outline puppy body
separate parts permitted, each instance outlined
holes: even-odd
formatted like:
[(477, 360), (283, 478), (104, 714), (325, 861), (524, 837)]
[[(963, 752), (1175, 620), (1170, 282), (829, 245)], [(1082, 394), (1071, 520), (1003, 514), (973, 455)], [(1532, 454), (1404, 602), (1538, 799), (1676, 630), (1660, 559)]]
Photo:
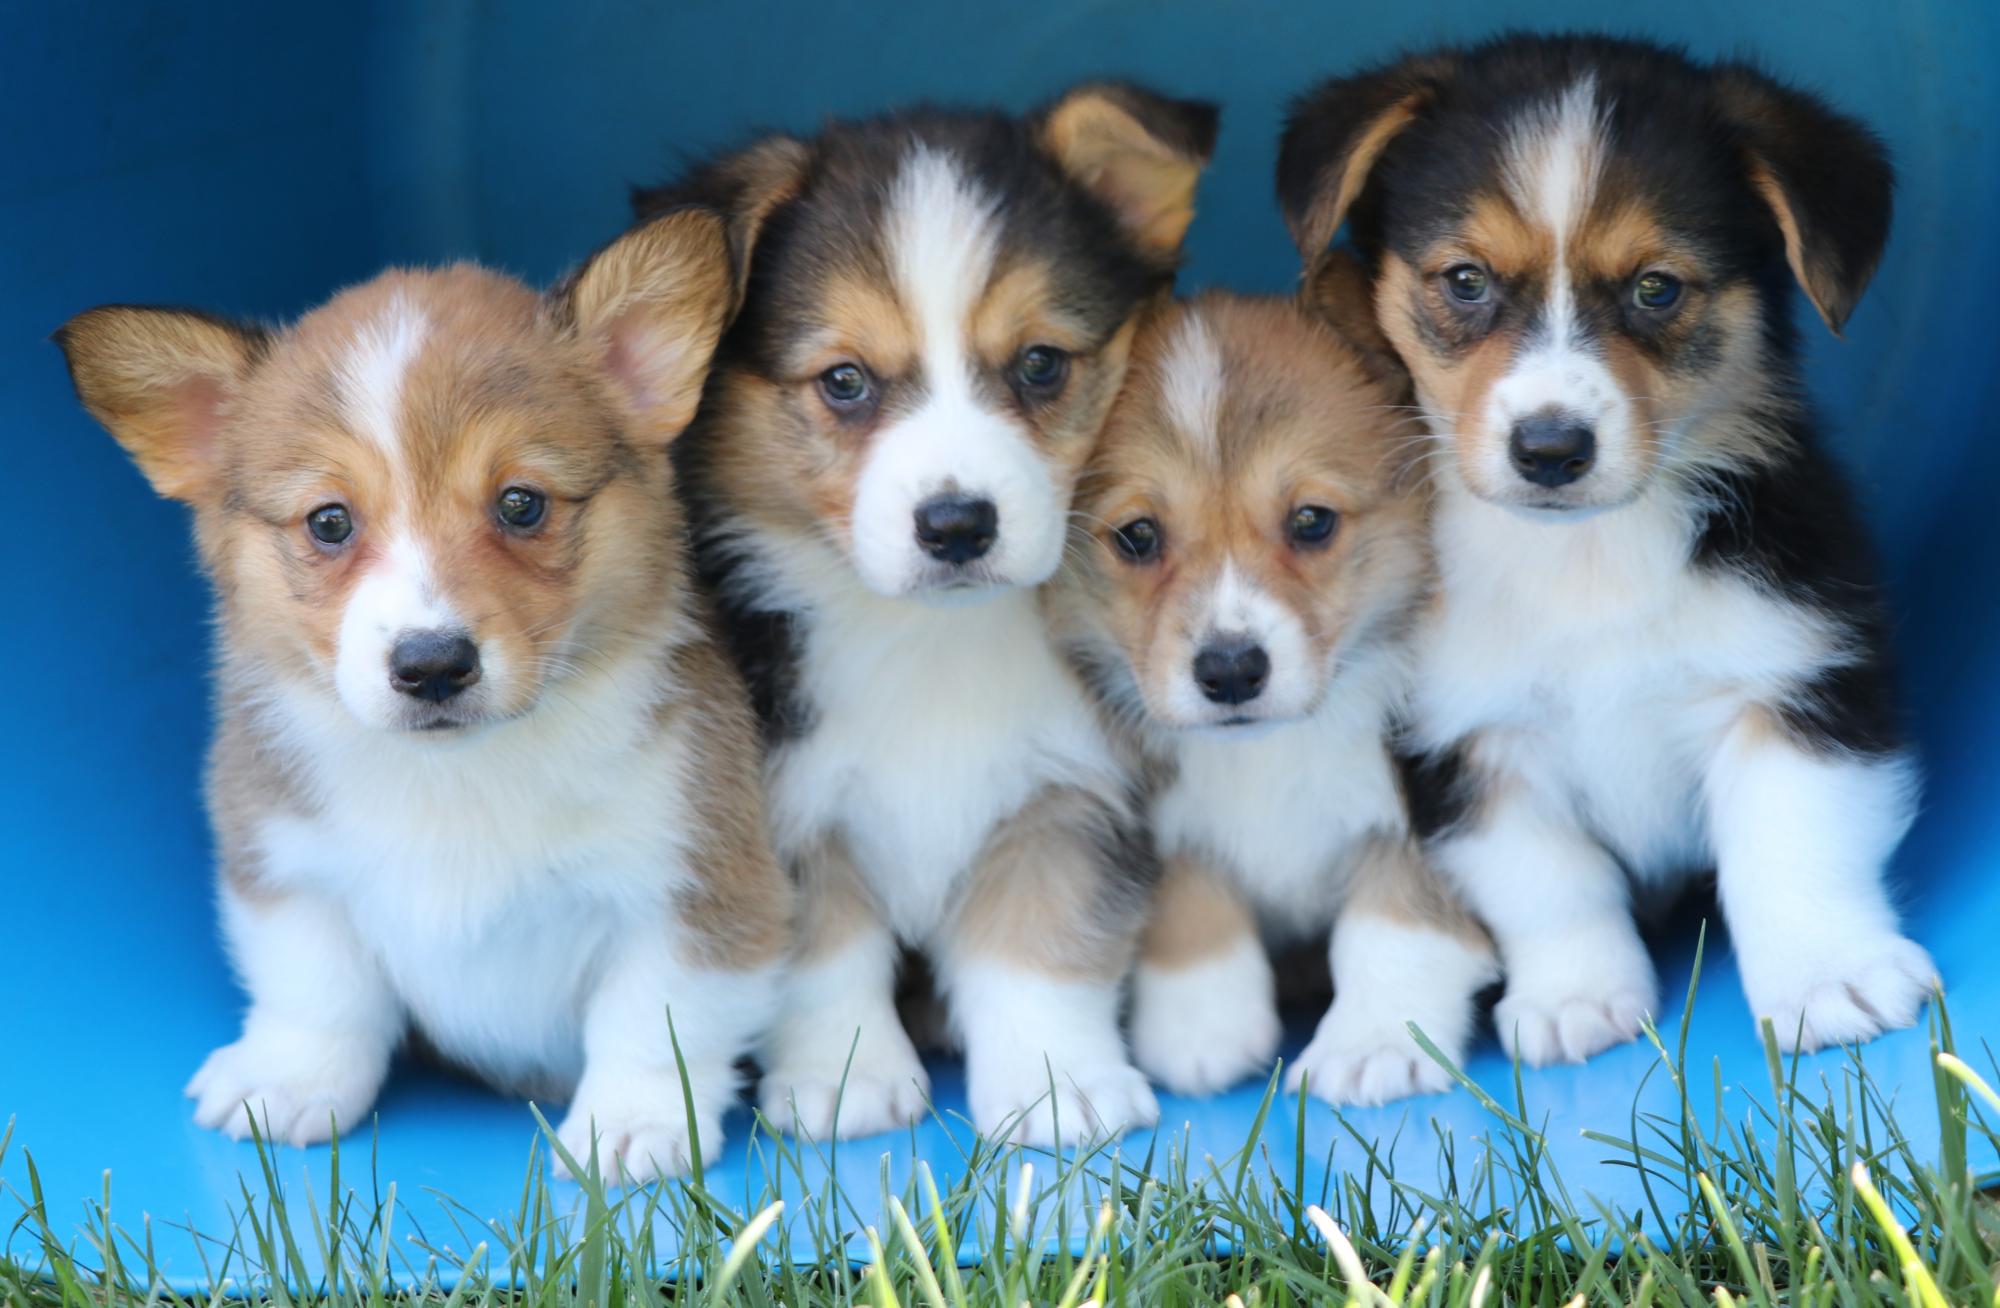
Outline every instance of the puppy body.
[(1053, 590), (1050, 616), (1115, 719), (1128, 727), (1159, 778), (1149, 808), (1166, 869), (1133, 983), (1134, 1049), (1147, 1071), (1177, 1092), (1209, 1093), (1269, 1065), (1280, 1034), (1266, 943), (1291, 946), (1331, 932), (1335, 1002), (1289, 1076), (1331, 1101), (1372, 1103), (1446, 1086), (1445, 1074), (1406, 1034), (1412, 1020), (1456, 1057), (1470, 1038), (1476, 992), (1497, 976), (1490, 945), (1425, 863), (1413, 839), (1389, 739), (1408, 692), (1408, 629), (1428, 579), (1422, 495), (1402, 482), (1393, 390), (1365, 374), (1362, 354), (1288, 302), (1208, 294), (1154, 315), (1140, 336), (1128, 382), (1084, 481), (1079, 504), (1099, 538)]
[(1802, 400), (1788, 303), (1794, 276), (1835, 328), (1859, 299), (1887, 233), (1890, 173), (1874, 139), (1821, 104), (1742, 66), (1700, 67), (1658, 48), (1609, 40), (1512, 38), (1470, 51), (1445, 51), (1327, 85), (1298, 105), (1281, 160), (1280, 194), (1310, 262), (1344, 217), (1372, 270), (1380, 324), (1411, 369), (1431, 433), (1440, 598), (1421, 635), (1415, 721), (1429, 757), (1435, 856), (1495, 932), (1509, 976), (1496, 1016), (1503, 1041), (1530, 1062), (1581, 1057), (1632, 1034), (1657, 1001), (1651, 965), (1630, 923), (1628, 878), (1656, 887), (1713, 866), (1753, 1011), (1808, 1049), (1911, 1023), (1934, 974), (1927, 956), (1899, 933), (1882, 872), (1914, 809), (1914, 767), (1899, 730), (1882, 610), (1857, 517)]
[(1168, 287), (1198, 172), (1212, 142), (1214, 112), (1123, 87), (1085, 87), (1029, 119), (931, 112), (832, 126), (811, 142), (774, 136), (639, 201), (643, 211), (694, 199), (732, 213), (744, 302), (684, 461), (702, 556), (765, 722), (772, 821), (805, 898), (789, 1001), (765, 1052), (765, 1113), (816, 1136), (881, 1131), (924, 1112), (927, 1080), (893, 1002), (901, 951), (927, 955), (966, 1053), (969, 1101), (978, 1127), (1046, 1144), (1151, 1121), (1157, 1109), (1117, 1030), (1118, 983), (1133, 949), (1152, 866), (1122, 763), (1041, 622), (1033, 592), (1062, 559), (1074, 476), (1121, 380), (1138, 307)]
[(446, 1057), (503, 1086), (571, 1101), (559, 1137), (580, 1158), (599, 1131), (602, 1163), (633, 1178), (685, 1168), (694, 1154), (666, 1015), (670, 1006), (705, 1148), (715, 1147), (736, 1063), (773, 1014), (790, 894), (762, 830), (753, 719), (740, 681), (709, 635), (686, 581), (665, 443), (689, 417), (730, 297), (725, 236), (716, 217), (686, 212), (629, 236), (548, 298), (475, 267), (383, 275), (274, 334), (162, 310), (96, 309), (63, 329), (80, 394), (163, 490), (194, 504), (203, 559), (219, 594), (218, 730), (207, 789), (221, 856), (220, 899), (225, 936), (251, 1001), (241, 1039), (213, 1054), (189, 1085), (202, 1124), (246, 1135), (251, 1114), (277, 1138), (305, 1143), (360, 1126), (406, 1028)]

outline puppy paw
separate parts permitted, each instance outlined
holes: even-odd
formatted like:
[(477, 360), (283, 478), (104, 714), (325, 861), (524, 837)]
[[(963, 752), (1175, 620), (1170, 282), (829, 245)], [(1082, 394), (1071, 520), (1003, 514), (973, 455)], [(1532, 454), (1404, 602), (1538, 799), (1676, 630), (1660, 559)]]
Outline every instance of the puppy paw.
[[(715, 1156), (722, 1139), (721, 1113), (702, 1108), (702, 1094), (696, 1096), (696, 1116), (691, 1130), (678, 1071), (666, 1072), (627, 1069), (608, 1073), (588, 1071), (556, 1133), (557, 1141), (580, 1166), (587, 1166), (594, 1138), (600, 1177), (615, 1184), (637, 1185), (656, 1179), (684, 1175), (692, 1169), (696, 1134), (704, 1163)], [(553, 1169), (560, 1178), (575, 1179), (559, 1152), (553, 1159)]]
[(361, 1127), (387, 1073), (387, 1054), (377, 1042), (333, 1033), (265, 1027), (211, 1053), (185, 1087), (184, 1093), (195, 1102), (194, 1119), (200, 1127), (218, 1130), (236, 1140), (251, 1138), (253, 1115), (256, 1131), (275, 1142), (297, 1145), (321, 1143)]
[(1052, 1088), (1050, 1065), (1036, 1058), (1031, 1076), (1025, 1059), (998, 1075), (983, 1070), (968, 1075), (968, 1098), (977, 1130), (993, 1138), (1050, 1149), (1097, 1143), (1158, 1122), (1158, 1102), (1144, 1075), (1124, 1061), (1054, 1068)]
[(1289, 1069), (1285, 1081), (1287, 1092), (1298, 1092), (1302, 1086), (1313, 1095), (1335, 1105), (1377, 1106), (1414, 1095), (1440, 1093), (1452, 1088), (1451, 1074), (1418, 1046), (1403, 1023), (1388, 1015), (1356, 1011), (1359, 1006), (1336, 1001), (1309, 1043)]
[(1745, 984), (1754, 1016), (1771, 1019), (1781, 1046), (1806, 1051), (1867, 1040), (1886, 1031), (1914, 1026), (1923, 1003), (1937, 983), (1937, 969), (1927, 952), (1915, 943), (1890, 931), (1855, 940), (1832, 943), (1806, 961), (1803, 953), (1775, 976), (1754, 978), (1755, 970), (1745, 963)]
[(1570, 942), (1552, 941), (1520, 958), (1510, 953), (1506, 990), (1496, 1006), (1493, 1018), (1504, 1049), (1530, 1066), (1543, 1066), (1561, 1062), (1582, 1062), (1595, 1053), (1638, 1037), (1645, 1019), (1655, 1011), (1657, 988), (1651, 964), (1635, 934), (1622, 924), (1618, 930)]
[(1225, 956), (1172, 970), (1142, 964), (1135, 973), (1130, 1031), (1135, 1062), (1172, 1094), (1209, 1095), (1270, 1068), (1283, 1031), (1275, 1006), (1271, 970), (1260, 943), (1250, 939)]
[(912, 1046), (898, 1026), (892, 1038), (865, 1038), (853, 1048), (851, 1063), (848, 1047), (792, 1042), (777, 1052), (761, 1081), (758, 1105), (766, 1120), (781, 1131), (821, 1140), (871, 1135), (898, 1129), (922, 1118), (928, 1110), (929, 1079)]

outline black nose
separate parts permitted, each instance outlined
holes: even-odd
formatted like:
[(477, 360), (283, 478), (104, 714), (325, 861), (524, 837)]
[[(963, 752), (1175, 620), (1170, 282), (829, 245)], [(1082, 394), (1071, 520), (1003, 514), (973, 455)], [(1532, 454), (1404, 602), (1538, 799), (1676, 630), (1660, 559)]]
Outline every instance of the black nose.
[(1520, 420), (1512, 430), (1509, 447), (1512, 462), (1521, 476), (1534, 484), (1552, 488), (1567, 485), (1578, 480), (1588, 472), (1594, 462), (1595, 440), (1593, 428), (1568, 414), (1558, 411), (1544, 411)]
[(390, 654), (390, 681), (398, 692), (435, 703), (450, 699), (477, 682), (481, 674), (478, 648), (466, 635), (453, 632), (422, 631), (405, 634), (398, 639)]
[(1256, 699), (1269, 679), (1270, 659), (1262, 647), (1244, 639), (1212, 642), (1198, 652), (1193, 663), (1194, 676), (1205, 697), (1218, 704), (1235, 705)]
[(961, 564), (980, 558), (990, 550), (997, 536), (998, 510), (991, 500), (955, 495), (940, 495), (920, 503), (914, 511), (915, 534), (921, 548), (932, 557), (951, 564)]

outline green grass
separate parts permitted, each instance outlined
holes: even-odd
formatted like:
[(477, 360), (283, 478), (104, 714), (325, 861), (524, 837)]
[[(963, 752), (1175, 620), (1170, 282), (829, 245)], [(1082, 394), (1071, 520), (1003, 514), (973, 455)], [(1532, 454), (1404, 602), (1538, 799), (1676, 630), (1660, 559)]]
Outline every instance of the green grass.
[(694, 1181), (627, 1192), (587, 1179), (578, 1191), (550, 1183), (542, 1149), (528, 1157), (517, 1211), (502, 1221), (442, 1202), (450, 1231), (413, 1232), (409, 1206), (395, 1191), (342, 1180), (339, 1150), (324, 1194), (281, 1191), (267, 1154), (264, 1176), (246, 1182), (236, 1229), (211, 1233), (202, 1292), (176, 1295), (153, 1271), (150, 1228), (119, 1225), (107, 1190), (80, 1230), (53, 1214), (24, 1149), (25, 1192), (0, 1191), (0, 1304), (7, 1308), (205, 1308), (251, 1300), (288, 1308), (506, 1304), (532, 1308), (616, 1308), (653, 1303), (981, 1306), (1117, 1304), (1587, 1305), (2000, 1305), (2000, 1220), (1967, 1160), (2000, 1157), (2000, 1096), (1955, 1054), (1941, 1003), (1933, 1023), (1938, 1156), (1918, 1157), (1859, 1059), (1809, 1093), (1766, 1029), (1770, 1097), (1735, 1121), (1724, 1121), (1719, 1071), (1705, 1082), (1687, 1062), (1685, 1028), (1671, 1044), (1649, 1033), (1680, 1106), (1673, 1115), (1639, 1113), (1593, 1137), (1640, 1172), (1649, 1201), (1639, 1214), (1600, 1212), (1556, 1172), (1522, 1102), (1504, 1106), (1467, 1082), (1493, 1120), (1480, 1148), (1440, 1139), (1441, 1171), (1421, 1182), (1396, 1175), (1376, 1143), (1349, 1132), (1363, 1165), (1354, 1175), (1252, 1145), (1230, 1159), (1125, 1156), (1107, 1147), (1070, 1160), (976, 1143), (943, 1189), (925, 1168), (866, 1203), (806, 1181), (823, 1167), (815, 1148), (757, 1130), (766, 1191), (737, 1204)]

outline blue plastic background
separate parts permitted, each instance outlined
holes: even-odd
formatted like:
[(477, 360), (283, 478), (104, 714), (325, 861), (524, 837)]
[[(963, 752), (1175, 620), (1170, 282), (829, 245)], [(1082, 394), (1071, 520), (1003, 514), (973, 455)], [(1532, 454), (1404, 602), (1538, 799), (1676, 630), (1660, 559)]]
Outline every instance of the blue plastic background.
[[(1, 1116), (17, 1118), (6, 1181), (23, 1184), (21, 1147), (34, 1151), (58, 1225), (76, 1219), (112, 1168), (119, 1217), (223, 1229), (250, 1152), (190, 1126), (178, 1088), (208, 1047), (231, 1038), (238, 1001), (213, 938), (198, 767), (206, 733), (204, 604), (181, 509), (159, 501), (74, 403), (49, 330), (100, 301), (182, 302), (238, 314), (288, 316), (385, 263), (476, 257), (544, 281), (622, 226), (625, 186), (766, 125), (809, 130), (819, 118), (921, 98), (1025, 106), (1084, 76), (1119, 73), (1226, 104), (1220, 151), (1202, 192), (1186, 284), (1281, 290), (1296, 272), (1269, 183), (1282, 103), (1314, 79), (1419, 44), (1476, 37), (1507, 25), (1600, 26), (1608, 11), (1588, 0), (1403, 0), (1398, 5), (1144, 2), (1028, 6), (682, 3), (572, 5), (14, 4), (0, 14), (0, 438), (5, 464), (0, 766)], [(1892, 143), (1902, 178), (1895, 234), (1881, 273), (1841, 342), (1811, 331), (1812, 379), (1841, 451), (1863, 487), (1896, 592), (1911, 695), (1932, 780), (1925, 815), (1899, 858), (1915, 931), (1942, 961), (1962, 1038), (1995, 1032), (2000, 986), (1989, 943), (2000, 896), (2000, 818), (1993, 809), (2000, 728), (2000, 562), (1989, 509), (2000, 486), (1992, 255), (2000, 221), (1998, 14), (1989, 0), (1811, 1), (1683, 0), (1622, 8), (1617, 30), (1684, 42), (1702, 54), (1752, 53), (1874, 123)], [(431, 1185), (492, 1216), (514, 1204), (531, 1127), (525, 1108), (472, 1087), (406, 1072), (381, 1101), (380, 1170), (409, 1196)], [(1648, 1052), (1636, 1045), (1525, 1081), (1573, 1187), (1630, 1206), (1637, 1188), (1578, 1128), (1622, 1130)], [(1693, 1022), (1696, 1060), (1753, 1089), (1765, 1075), (1730, 968), (1712, 966)], [(1403, 1157), (1425, 1175), (1431, 1112), (1467, 1141), (1487, 1124), (1466, 1093), (1351, 1117), (1364, 1135), (1404, 1132)], [(1192, 1122), (1196, 1152), (1237, 1149), (1255, 1103), (1248, 1093), (1209, 1103), (1169, 1102), (1168, 1123)], [(1929, 1092), (1921, 1036), (1902, 1035), (1870, 1048), (1871, 1066), (1918, 1101)], [(1357, 1161), (1326, 1110), (1308, 1112), (1309, 1153)], [(186, 1238), (155, 1228), (177, 1277), (197, 1270)], [(862, 1191), (874, 1189), (877, 1147), (849, 1148)], [(1686, 976), (1684, 937), (1661, 953), (1670, 991)], [(1510, 1075), (1489, 1045), (1473, 1068), (1496, 1091)], [(287, 1176), (326, 1172), (320, 1151), (282, 1156)], [(954, 1153), (932, 1127), (920, 1147), (940, 1164)], [(722, 1194), (744, 1183), (740, 1159), (715, 1174)], [(1277, 1157), (1291, 1154), (1289, 1120), (1270, 1130)]]

